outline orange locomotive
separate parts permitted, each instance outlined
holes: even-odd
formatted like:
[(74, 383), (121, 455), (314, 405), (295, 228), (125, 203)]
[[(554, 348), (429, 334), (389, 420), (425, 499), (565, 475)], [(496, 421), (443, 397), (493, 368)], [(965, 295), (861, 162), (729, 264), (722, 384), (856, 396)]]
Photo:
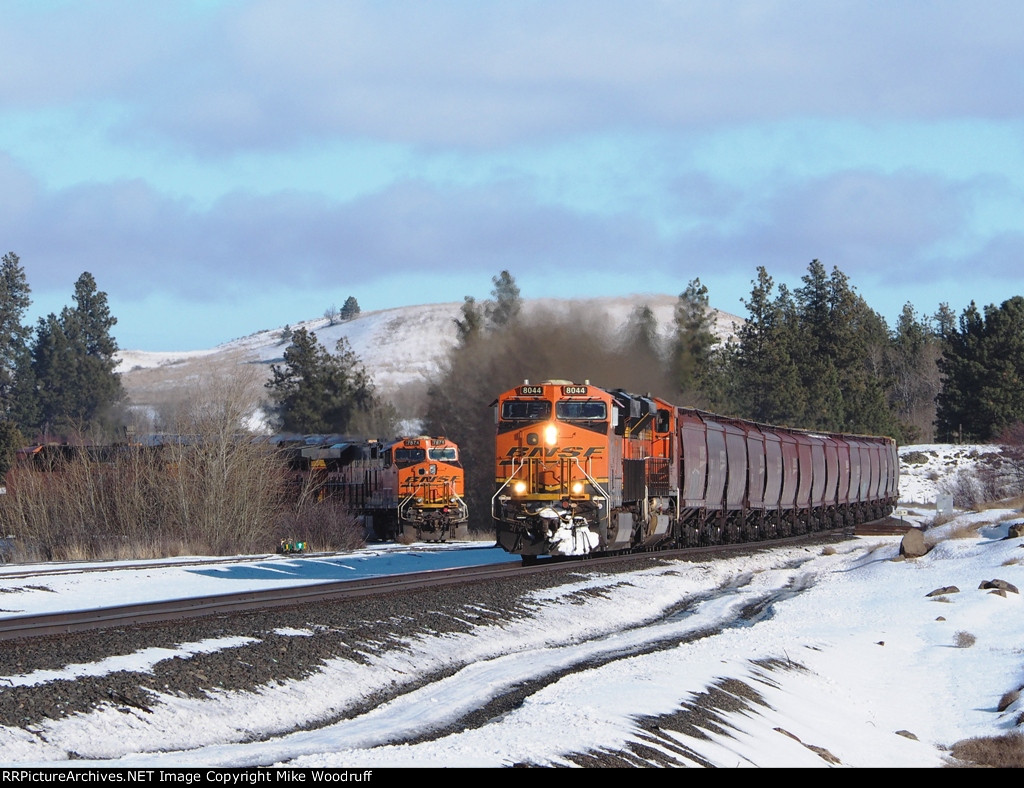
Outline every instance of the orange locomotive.
[(457, 445), (447, 438), (422, 436), (413, 438), (401, 438), (392, 443), (385, 454), (386, 480), (381, 489), (381, 505), (394, 503), (394, 515), (406, 538), (431, 541), (468, 538), (468, 509), (465, 499), (465, 478)]
[(420, 541), (444, 541), (468, 538), (468, 509), (465, 499), (465, 479), (457, 444), (444, 437), (417, 436), (398, 438), (392, 441), (332, 439), (310, 444), (301, 449), (300, 468), (309, 472), (316, 495), (336, 498), (364, 518), (368, 537), (384, 540), (394, 539), (401, 535), (406, 539)]
[(672, 492), (673, 407), (660, 400), (568, 381), (553, 380), (538, 384), (525, 383), (499, 396), (497, 402), (496, 491), (491, 503), (498, 543), (508, 551), (523, 555), (525, 561), (540, 555), (577, 555), (655, 545), (671, 536), (670, 496)]
[(660, 399), (566, 381), (548, 381), (538, 385), (526, 382), (497, 398), (496, 476), (492, 510), (499, 545), (529, 562), (542, 555), (563, 556), (642, 549), (753, 541), (859, 524), (880, 518), (893, 511), (898, 495), (898, 455), (892, 438), (811, 432), (756, 423), (675, 406)]

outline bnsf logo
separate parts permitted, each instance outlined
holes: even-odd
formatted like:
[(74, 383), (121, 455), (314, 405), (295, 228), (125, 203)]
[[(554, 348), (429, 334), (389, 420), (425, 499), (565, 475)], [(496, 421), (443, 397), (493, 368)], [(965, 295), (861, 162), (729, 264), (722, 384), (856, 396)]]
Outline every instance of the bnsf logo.
[(603, 452), (603, 446), (585, 448), (581, 447), (554, 447), (550, 448), (536, 447), (511, 447), (505, 455), (506, 459), (534, 458), (538, 457), (549, 458), (564, 458), (579, 457), (588, 458), (600, 456)]
[(441, 483), (445, 484), (449, 483), (453, 483), (459, 479), (455, 476), (424, 475), (403, 479), (401, 483), (405, 486), (419, 485), (424, 483), (429, 484)]

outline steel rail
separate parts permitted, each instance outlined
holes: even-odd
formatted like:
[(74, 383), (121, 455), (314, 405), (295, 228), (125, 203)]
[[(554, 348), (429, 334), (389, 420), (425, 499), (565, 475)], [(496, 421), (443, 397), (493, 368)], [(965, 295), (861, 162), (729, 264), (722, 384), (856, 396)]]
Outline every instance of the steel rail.
[(290, 587), (140, 603), (55, 613), (21, 615), (0, 618), (0, 641), (72, 633), (98, 629), (171, 621), (180, 619), (298, 605), (327, 600), (353, 599), (366, 596), (408, 591), (443, 585), (478, 582), (518, 575), (528, 570), (516, 564), (505, 563), (475, 567), (429, 571)]
[(739, 550), (756, 550), (802, 543), (819, 537), (853, 533), (850, 528), (813, 532), (768, 540), (601, 554), (590, 556), (554, 557), (542, 558), (528, 566), (517, 563), (506, 563), (409, 573), (260, 590), (53, 613), (0, 617), (0, 641), (56, 635), (123, 626), (133, 626), (205, 616), (238, 613), (331, 600), (335, 601), (426, 589), (431, 587), (498, 580), (559, 569), (580, 570), (600, 564), (653, 558), (674, 559), (702, 558), (708, 555)]

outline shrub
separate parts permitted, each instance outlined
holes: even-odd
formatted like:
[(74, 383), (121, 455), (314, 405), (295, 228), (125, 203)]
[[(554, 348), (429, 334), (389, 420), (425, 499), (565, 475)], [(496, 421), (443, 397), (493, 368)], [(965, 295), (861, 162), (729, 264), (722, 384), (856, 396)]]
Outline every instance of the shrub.
[(282, 507), (275, 521), (273, 537), (276, 545), (283, 539), (306, 542), (308, 551), (342, 551), (353, 550), (365, 546), (365, 530), (362, 522), (339, 503), (330, 498), (320, 502), (304, 501)]
[(1002, 712), (1006, 710), (1011, 705), (1017, 701), (1020, 697), (1021, 689), (1018, 689), (1009, 691), (1002, 696), (997, 706), (997, 711)]
[(955, 633), (955, 644), (957, 648), (970, 648), (976, 643), (976, 637), (970, 633), (962, 630)]
[(319, 549), (348, 549), (362, 545), (363, 529), (347, 512), (329, 503), (313, 504), (288, 494), (285, 461), (275, 446), (243, 429), (252, 407), (252, 386), (243, 374), (235, 373), (230, 378), (214, 379), (194, 391), (179, 409), (169, 434), (149, 445), (129, 444), (113, 447), (63, 446), (47, 454), (45, 462), (15, 469), (9, 476), (8, 494), (0, 497), (0, 519), (14, 536), (12, 558), (16, 560), (44, 560), (157, 557), (186, 554), (230, 554), (272, 551), (283, 537), (304, 541)]
[(956, 743), (951, 750), (952, 757), (966, 764), (999, 768), (1024, 768), (1024, 735), (1017, 732), (997, 737), (984, 737), (966, 740)]

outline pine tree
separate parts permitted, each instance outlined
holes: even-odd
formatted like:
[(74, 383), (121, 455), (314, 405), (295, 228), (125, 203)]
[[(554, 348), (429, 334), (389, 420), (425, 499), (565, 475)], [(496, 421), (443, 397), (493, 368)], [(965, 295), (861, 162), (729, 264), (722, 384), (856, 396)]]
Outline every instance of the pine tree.
[(824, 266), (817, 258), (808, 265), (808, 273), (802, 277), (803, 287), (795, 289), (796, 321), (792, 328), (798, 338), (792, 345), (794, 359), (798, 365), (806, 399), (806, 406), (800, 425), (810, 428), (834, 428), (844, 421), (844, 395), (839, 373), (841, 340), (837, 335), (835, 293)]
[(355, 297), (349, 296), (344, 303), (340, 311), (340, 315), (339, 316), (342, 321), (346, 321), (356, 318), (360, 313), (360, 307)]
[(750, 299), (745, 301), (749, 316), (739, 331), (737, 342), (729, 348), (728, 377), (730, 381), (730, 396), (740, 415), (762, 422), (780, 424), (799, 424), (803, 419), (806, 395), (794, 354), (794, 344), (799, 341), (794, 332), (796, 310), (791, 295), (785, 286), (780, 286), (778, 295), (773, 299), (774, 281), (763, 267), (758, 267), (758, 279), (753, 284)]
[(492, 277), (493, 288), (491, 292), (492, 298), (479, 305), (473, 296), (465, 296), (461, 309), (462, 318), (454, 318), (458, 340), (461, 347), (474, 343), (485, 331), (491, 332), (512, 326), (519, 317), (522, 305), (519, 289), (508, 270), (502, 270), (499, 275)]
[(300, 328), (293, 333), (292, 343), (284, 352), (284, 365), (271, 365), (272, 379), (265, 384), (274, 400), (279, 428), (287, 432), (328, 434), (346, 432), (358, 414), (369, 414), (379, 406), (370, 378), (345, 338), (338, 340), (335, 356), (328, 352), (311, 332)]
[(64, 307), (59, 317), (53, 314), (39, 320), (32, 350), (32, 370), (38, 401), (36, 425), (43, 429), (70, 430), (86, 430), (101, 426), (110, 409), (123, 399), (124, 393), (119, 376), (115, 373), (117, 344), (110, 331), (117, 321), (110, 313), (106, 293), (99, 291), (91, 274), (85, 271), (76, 282), (74, 295), (75, 307)]
[(110, 313), (106, 293), (98, 290), (95, 280), (90, 273), (84, 272), (76, 282), (73, 298), (76, 306), (62, 311), (62, 321), (66, 335), (73, 344), (79, 367), (79, 386), (78, 401), (72, 411), (77, 419), (92, 424), (109, 408), (123, 399), (124, 394), (120, 379), (116, 373), (118, 345), (111, 332), (117, 321)]
[(483, 312), (472, 296), (465, 296), (463, 304), (461, 308), (462, 318), (455, 318), (454, 322), (456, 326), (457, 337), (461, 345), (467, 345), (480, 336), (483, 329), (485, 320)]
[(507, 326), (517, 319), (521, 310), (522, 302), (519, 289), (510, 273), (506, 270), (502, 270), (499, 275), (492, 277), (493, 288), (491, 294), (493, 300), (486, 304), (485, 312), (489, 328), (493, 330)]
[(637, 353), (649, 358), (657, 359), (660, 355), (660, 339), (658, 333), (657, 319), (648, 304), (636, 306), (630, 316), (625, 327), (624, 348), (628, 353)]
[(719, 399), (714, 393), (719, 387), (713, 383), (713, 354), (718, 341), (712, 330), (714, 317), (709, 305), (708, 291), (698, 278), (691, 281), (677, 299), (674, 312), (674, 334), (671, 352), (670, 364), (680, 392), (689, 400)]
[(939, 367), (943, 377), (943, 388), (938, 398), (937, 426), (940, 439), (991, 440), (1016, 422), (1024, 420), (1024, 297), (1015, 296), (998, 307), (989, 304), (982, 315), (973, 301), (960, 318), (959, 327), (947, 337)]
[(942, 302), (932, 319), (936, 327), (935, 333), (940, 339), (944, 341), (956, 331), (957, 323), (957, 318), (954, 312), (947, 302)]
[(31, 328), (24, 324), (25, 314), (31, 303), (30, 290), (24, 270), (17, 255), (12, 251), (3, 256), (0, 266), (0, 417), (17, 419), (24, 414), (25, 406), (20, 400), (32, 391), (31, 387), (19, 387), (19, 377), (24, 377), (25, 370), (29, 367)]
[(69, 401), (74, 396), (68, 389), (77, 378), (77, 366), (62, 324), (53, 312), (38, 320), (32, 349), (32, 373), (36, 386), (36, 410), (32, 424), (45, 436), (68, 425), (71, 418)]

